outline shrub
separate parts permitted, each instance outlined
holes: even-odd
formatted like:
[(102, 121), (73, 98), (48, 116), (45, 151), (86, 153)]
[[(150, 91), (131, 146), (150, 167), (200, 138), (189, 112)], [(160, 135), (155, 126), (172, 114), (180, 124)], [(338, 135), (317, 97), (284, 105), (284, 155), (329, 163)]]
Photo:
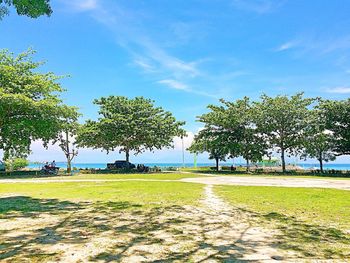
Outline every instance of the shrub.
[(28, 160), (27, 160), (23, 158), (13, 158), (15, 159), (10, 159), (5, 161), (6, 170), (11, 171), (16, 171), (26, 167), (29, 163)]

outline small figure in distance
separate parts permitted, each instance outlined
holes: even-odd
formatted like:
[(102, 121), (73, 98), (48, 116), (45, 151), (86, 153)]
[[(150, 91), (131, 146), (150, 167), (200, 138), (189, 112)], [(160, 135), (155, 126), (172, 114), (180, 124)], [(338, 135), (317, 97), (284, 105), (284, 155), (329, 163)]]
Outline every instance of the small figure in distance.
[(56, 167), (56, 163), (54, 159), (52, 163), (51, 162), (51, 167), (54, 168)]

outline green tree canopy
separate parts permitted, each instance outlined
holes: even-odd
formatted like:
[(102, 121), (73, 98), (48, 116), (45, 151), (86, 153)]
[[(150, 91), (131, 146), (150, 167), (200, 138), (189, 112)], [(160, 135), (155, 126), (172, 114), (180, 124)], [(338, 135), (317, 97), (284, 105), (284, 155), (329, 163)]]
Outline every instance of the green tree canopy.
[(314, 158), (318, 160), (320, 164), (320, 169), (323, 174), (323, 163), (325, 162), (332, 161), (336, 159), (336, 157), (333, 151), (334, 149), (335, 141), (333, 136), (331, 132), (326, 128), (327, 122), (325, 111), (318, 106), (311, 110), (309, 117), (310, 117), (309, 125), (306, 128), (304, 146), (304, 151), (302, 157), (305, 158), (309, 157)]
[(315, 99), (303, 97), (303, 92), (290, 97), (286, 96), (282, 96), (270, 97), (266, 95), (261, 95), (261, 101), (255, 103), (256, 111), (256, 126), (264, 137), (264, 139), (270, 143), (270, 148), (275, 148), (281, 153), (282, 169), (284, 173), (286, 169), (285, 157), (286, 153), (292, 154), (293, 152), (301, 150), (304, 144), (305, 138), (305, 129), (308, 127), (310, 118), (310, 112), (309, 108)]
[(126, 161), (129, 161), (129, 154), (132, 150), (136, 155), (147, 150), (151, 151), (165, 147), (172, 147), (173, 139), (176, 136), (183, 136), (185, 133), (181, 127), (185, 122), (176, 121), (175, 117), (169, 112), (164, 110), (160, 107), (155, 107), (153, 101), (142, 97), (138, 97), (131, 99), (121, 96), (111, 96), (107, 97), (103, 97), (94, 101), (94, 103), (100, 106), (98, 121), (88, 120), (79, 132), (77, 137), (78, 145), (84, 147), (91, 147), (97, 149), (99, 148), (108, 152), (120, 147), (120, 152), (126, 152)]
[(4, 150), (4, 158), (11, 156), (26, 155), (30, 150), (30, 145), (32, 141), (40, 139), (46, 144), (51, 140), (55, 138), (62, 125), (62, 121), (76, 114), (76, 108), (68, 106), (62, 103), (59, 95), (63, 90), (57, 80), (61, 78), (51, 73), (40, 73), (36, 70), (44, 63), (32, 61), (32, 56), (35, 52), (30, 50), (16, 56), (5, 49), (0, 52), (0, 149)]
[(321, 102), (320, 108), (323, 112), (326, 122), (326, 129), (330, 131), (335, 142), (333, 149), (336, 155), (350, 155), (350, 99), (339, 101), (333, 101), (329, 100)]
[(245, 97), (245, 98), (231, 102), (223, 100), (219, 100), (223, 103), (219, 106), (209, 105), (210, 112), (199, 116), (198, 120), (206, 125), (204, 128), (195, 139), (194, 143), (189, 149), (193, 152), (197, 151), (202, 148), (201, 152), (206, 151), (212, 154), (216, 152), (221, 156), (227, 156), (234, 157), (243, 156), (247, 161), (247, 169), (249, 169), (249, 162), (261, 160), (266, 151), (266, 144), (263, 139), (258, 133), (254, 121), (254, 109), (250, 103), (249, 98)]
[(0, 21), (4, 16), (9, 14), (9, 9), (12, 5), (16, 10), (18, 15), (24, 15), (32, 18), (36, 18), (40, 16), (45, 15), (49, 16), (52, 14), (52, 10), (50, 6), (50, 0), (0, 0)]

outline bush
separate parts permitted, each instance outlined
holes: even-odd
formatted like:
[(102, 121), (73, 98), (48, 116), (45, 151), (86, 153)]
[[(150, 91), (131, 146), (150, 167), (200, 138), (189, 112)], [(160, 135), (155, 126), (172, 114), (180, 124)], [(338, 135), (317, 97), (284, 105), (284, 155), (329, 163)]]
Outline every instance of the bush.
[(29, 163), (28, 160), (27, 160), (23, 158), (13, 158), (15, 159), (10, 159), (5, 161), (6, 170), (11, 171), (16, 171), (21, 169), (27, 167)]

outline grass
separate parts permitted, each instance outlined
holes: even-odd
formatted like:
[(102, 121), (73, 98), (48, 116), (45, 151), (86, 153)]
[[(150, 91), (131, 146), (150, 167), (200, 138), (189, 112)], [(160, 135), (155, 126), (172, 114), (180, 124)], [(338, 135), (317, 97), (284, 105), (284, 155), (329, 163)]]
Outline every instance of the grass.
[[(73, 182), (51, 183), (36, 183), (30, 184), (26, 183), (4, 184), (0, 184), (0, 196), (12, 195), (41, 199), (56, 199), (62, 201), (84, 202), (89, 201), (102, 203), (106, 203), (110, 202), (123, 204), (124, 203), (133, 204), (129, 207), (146, 208), (174, 205), (196, 205), (202, 194), (203, 190), (203, 186), (196, 184), (189, 184), (173, 182), (150, 182), (131, 181), (127, 182)], [(7, 210), (5, 202), (0, 202), (0, 211)], [(23, 202), (18, 205), (27, 205)]]
[(149, 174), (76, 174), (72, 176), (37, 176), (33, 175), (11, 176), (0, 176), (0, 183), (2, 179), (35, 179), (52, 180), (50, 179), (58, 180), (62, 179), (63, 180), (87, 179), (98, 179), (106, 180), (113, 179), (136, 179), (171, 180), (177, 180), (187, 178), (204, 177), (199, 174), (192, 174), (170, 173), (151, 173)]
[(305, 173), (304, 174), (300, 172), (293, 174), (271, 173), (272, 174), (266, 173), (247, 173), (241, 168), (240, 170), (236, 171), (229, 171), (225, 170), (221, 171), (216, 171), (209, 168), (211, 167), (200, 167), (196, 168), (182, 168), (181, 171), (189, 172), (195, 174), (202, 174), (200, 173), (206, 174), (222, 176), (240, 176), (245, 177), (249, 176), (256, 177), (281, 178), (281, 177), (286, 178), (295, 178), (318, 179), (327, 179), (346, 180), (350, 180), (349, 174), (345, 174), (341, 175), (337, 174), (332, 175), (326, 174), (314, 174), (312, 175)]
[(345, 229), (350, 229), (350, 191), (329, 189), (296, 188), (256, 186), (215, 186), (217, 194), (235, 206), (252, 210), (263, 214), (274, 213), (279, 213), (288, 216), (292, 216), (308, 223), (325, 225), (337, 227)]
[(306, 258), (350, 258), (350, 191), (327, 189), (293, 188), (271, 187), (239, 186), (216, 186), (215, 190), (218, 195), (234, 206), (246, 212), (250, 213), (252, 217), (258, 218), (262, 224), (276, 227), (280, 232), (274, 238), (278, 241), (274, 243), (280, 248), (288, 251), (292, 250), (296, 251)]

